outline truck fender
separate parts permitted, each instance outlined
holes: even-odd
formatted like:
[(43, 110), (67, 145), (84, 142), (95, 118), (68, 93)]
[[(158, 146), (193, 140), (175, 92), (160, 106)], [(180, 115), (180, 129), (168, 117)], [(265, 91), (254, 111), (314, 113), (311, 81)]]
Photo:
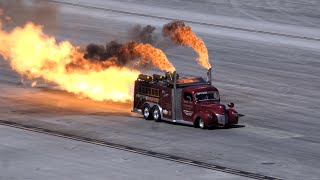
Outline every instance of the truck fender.
[(208, 118), (208, 114), (211, 112), (205, 111), (201, 111), (195, 114), (193, 119), (193, 123), (197, 123), (195, 122), (199, 120), (199, 118), (200, 118), (204, 120), (206, 122)]
[(236, 111), (233, 109), (228, 109), (227, 112), (230, 125), (231, 124), (238, 124), (238, 121), (239, 117), (237, 111)]

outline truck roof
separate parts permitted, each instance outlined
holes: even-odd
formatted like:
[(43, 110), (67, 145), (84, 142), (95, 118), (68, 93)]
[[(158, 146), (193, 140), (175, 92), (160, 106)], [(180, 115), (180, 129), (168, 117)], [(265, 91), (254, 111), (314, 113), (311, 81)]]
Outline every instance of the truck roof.
[(199, 85), (189, 86), (185, 88), (185, 91), (194, 92), (209, 91), (218, 91), (217, 88), (216, 88), (213, 86), (209, 84), (205, 85)]
[(177, 79), (177, 86), (178, 88), (181, 87), (196, 86), (207, 85), (211, 84), (207, 82), (201, 77), (191, 77), (189, 78), (181, 78)]
[[(176, 78), (176, 88), (187, 88), (189, 92), (190, 91), (196, 92), (203, 91), (218, 91), (215, 87), (211, 85), (211, 78), (208, 82), (202, 77), (180, 77), (177, 73)], [(174, 74), (170, 73), (167, 72), (165, 76), (154, 74), (152, 76), (143, 74), (140, 74), (137, 79), (138, 82), (145, 84), (145, 85), (150, 84), (156, 85), (164, 87), (174, 88)]]

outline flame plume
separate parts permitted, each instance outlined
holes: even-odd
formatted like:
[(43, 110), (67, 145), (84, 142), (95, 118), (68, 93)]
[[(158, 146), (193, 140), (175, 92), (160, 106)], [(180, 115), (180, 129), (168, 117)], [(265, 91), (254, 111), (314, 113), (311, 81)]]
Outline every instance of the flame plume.
[(144, 60), (153, 60), (151, 63), (155, 66), (159, 67), (160, 70), (165, 70), (171, 72), (175, 71), (175, 69), (171, 63), (167, 58), (165, 54), (159, 49), (153, 47), (152, 45), (148, 44), (142, 44), (140, 43), (135, 46), (135, 51), (139, 52)]
[(184, 24), (184, 22), (180, 21), (173, 21), (163, 26), (162, 32), (164, 36), (169, 36), (173, 42), (179, 45), (184, 46), (188, 46), (192, 48), (196, 51), (198, 55), (197, 62), (202, 66), (207, 69), (211, 68), (211, 66), (209, 62), (208, 51), (203, 41), (193, 32), (192, 31), (190, 26)]
[(104, 65), (104, 67), (112, 66), (116, 65), (117, 66), (124, 66), (128, 64), (132, 61), (139, 59), (141, 64), (150, 64), (162, 70), (173, 72), (175, 69), (171, 62), (167, 58), (163, 51), (159, 49), (154, 47), (150, 44), (137, 43), (132, 41), (125, 44), (121, 44), (114, 41), (110, 41), (105, 47), (100, 45), (92, 44), (87, 45), (87, 51), (84, 56), (86, 60), (87, 59), (93, 62), (97, 62)]
[[(135, 80), (140, 72), (137, 70), (131, 70), (125, 67), (116, 66), (114, 62), (117, 61), (94, 62), (83, 58), (85, 54), (80, 52), (78, 47), (73, 46), (70, 42), (66, 41), (57, 43), (55, 39), (43, 33), (41, 26), (34, 25), (33, 23), (28, 23), (23, 27), (17, 27), (9, 33), (2, 30), (0, 20), (0, 55), (10, 63), (11, 67), (21, 75), (25, 76), (31, 79), (36, 78), (41, 78), (48, 82), (56, 83), (62, 89), (72, 93), (98, 101), (110, 100), (115, 101), (123, 101), (132, 100), (132, 94), (131, 89)], [(137, 44), (133, 50), (139, 52), (141, 57), (149, 59), (154, 65), (164, 70), (170, 70), (174, 69), (169, 60), (160, 56), (160, 59), (148, 53), (150, 49), (146, 50), (141, 47), (150, 47), (147, 45)], [(161, 51), (155, 51), (156, 54)]]

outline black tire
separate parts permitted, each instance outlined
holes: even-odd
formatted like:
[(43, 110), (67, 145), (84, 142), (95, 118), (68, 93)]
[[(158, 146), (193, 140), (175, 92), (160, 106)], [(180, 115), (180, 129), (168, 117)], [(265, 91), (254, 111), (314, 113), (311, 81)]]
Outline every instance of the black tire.
[(145, 105), (143, 108), (142, 113), (144, 117), (144, 119), (149, 120), (153, 117), (152, 116), (150, 109), (150, 106), (149, 105)]
[(161, 120), (161, 113), (159, 107), (155, 106), (152, 111), (152, 116), (155, 122), (160, 122)]
[(198, 123), (199, 118), (195, 118), (197, 119), (193, 122), (193, 126), (196, 128), (199, 128)]

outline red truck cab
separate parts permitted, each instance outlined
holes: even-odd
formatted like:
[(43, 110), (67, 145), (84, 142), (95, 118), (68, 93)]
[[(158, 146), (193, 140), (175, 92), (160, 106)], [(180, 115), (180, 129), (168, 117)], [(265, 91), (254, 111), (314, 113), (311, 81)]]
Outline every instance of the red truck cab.
[(192, 78), (184, 78), (180, 77), (175, 73), (166, 73), (166, 76), (155, 75), (151, 76), (141, 74), (135, 82), (133, 111), (142, 114), (145, 119), (154, 119), (155, 121), (159, 121), (163, 120), (173, 122), (193, 125), (202, 129), (219, 126), (227, 127), (238, 123), (238, 113), (233, 109), (234, 105), (233, 103), (229, 103), (228, 108), (224, 105), (220, 103), (219, 91), (211, 83), (211, 68), (208, 72), (208, 81), (205, 81), (202, 77)]

